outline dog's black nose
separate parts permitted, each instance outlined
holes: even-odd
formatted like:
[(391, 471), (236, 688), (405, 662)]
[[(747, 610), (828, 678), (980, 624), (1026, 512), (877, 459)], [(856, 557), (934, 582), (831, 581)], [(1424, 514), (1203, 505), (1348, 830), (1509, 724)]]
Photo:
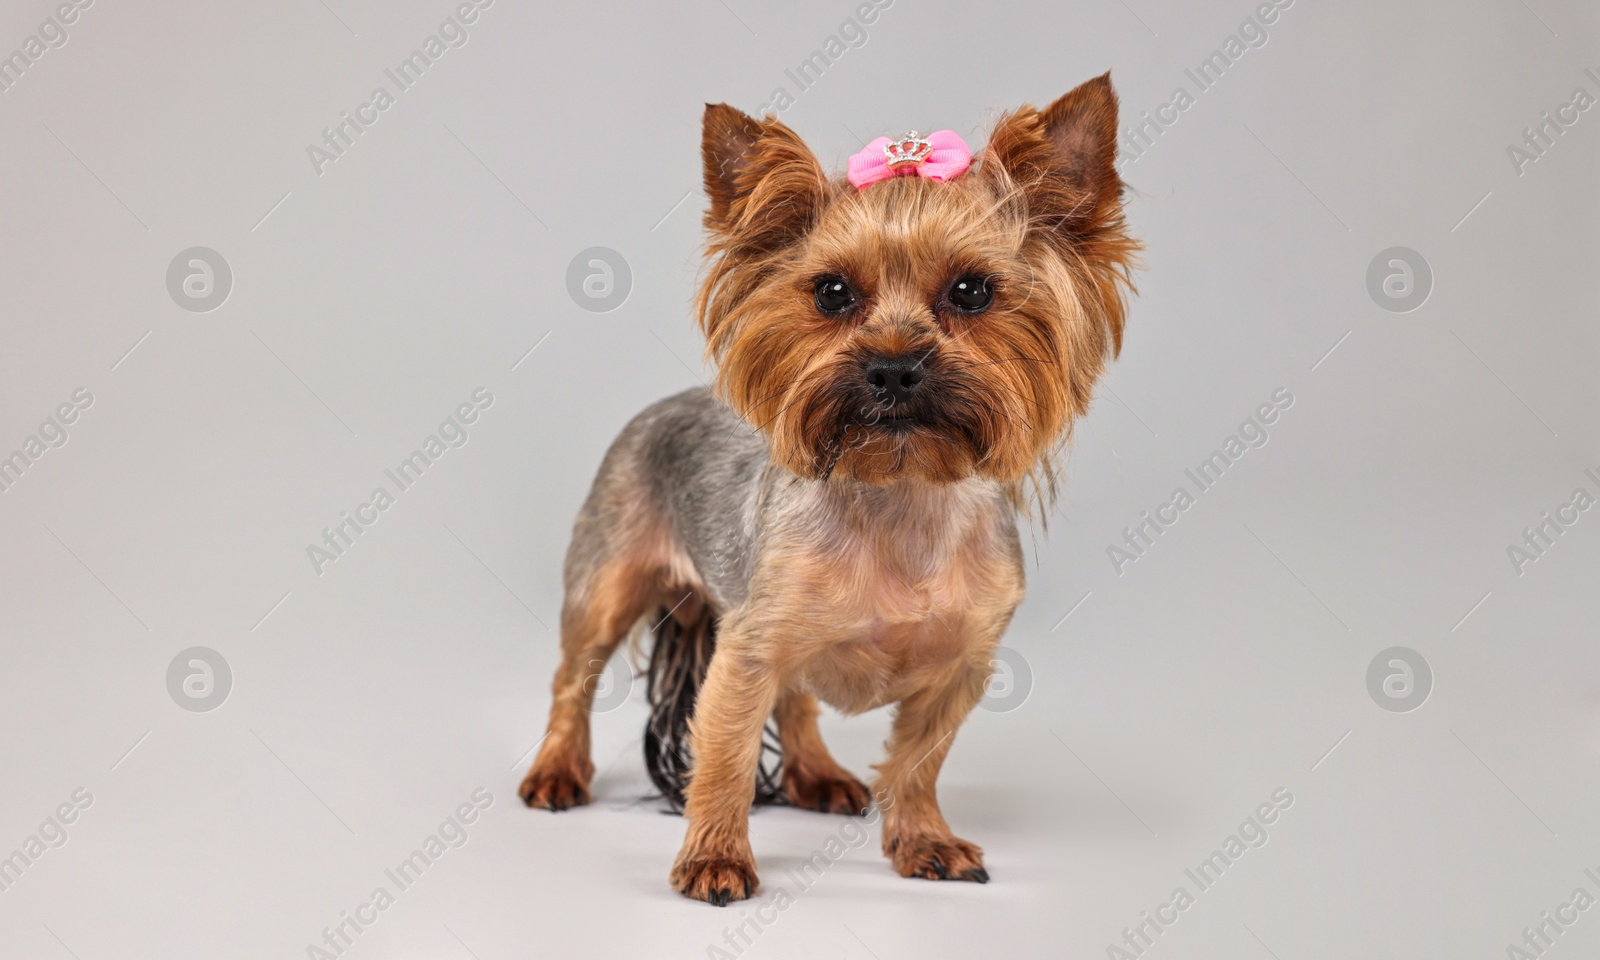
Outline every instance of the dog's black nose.
[(920, 356), (902, 355), (891, 357), (877, 357), (868, 361), (864, 370), (866, 382), (873, 391), (876, 399), (894, 404), (905, 402), (925, 379), (925, 370)]

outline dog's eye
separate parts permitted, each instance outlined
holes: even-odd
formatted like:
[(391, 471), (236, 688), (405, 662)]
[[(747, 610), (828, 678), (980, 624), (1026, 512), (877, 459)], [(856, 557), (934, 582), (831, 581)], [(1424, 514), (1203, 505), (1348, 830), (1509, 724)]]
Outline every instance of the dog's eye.
[(856, 296), (845, 279), (838, 276), (825, 276), (817, 279), (814, 289), (814, 298), (817, 309), (826, 315), (838, 315), (849, 309), (856, 301)]
[(985, 278), (969, 275), (957, 279), (952, 285), (947, 295), (950, 302), (956, 307), (964, 312), (977, 313), (984, 311), (992, 304), (993, 294), (988, 282)]

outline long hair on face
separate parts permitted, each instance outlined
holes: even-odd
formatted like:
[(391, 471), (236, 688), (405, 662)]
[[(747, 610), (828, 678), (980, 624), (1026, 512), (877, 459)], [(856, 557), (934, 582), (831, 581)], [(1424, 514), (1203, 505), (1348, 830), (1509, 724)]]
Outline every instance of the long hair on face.
[[(887, 223), (915, 250), (922, 239), (948, 239), (995, 252), (1012, 286), (1006, 308), (944, 343), (955, 355), (943, 382), (950, 387), (950, 436), (900, 440), (936, 483), (954, 476), (963, 444), (973, 452), (967, 469), (1001, 480), (1019, 510), (1037, 506), (1041, 521), (1054, 501), (1058, 463), (1076, 418), (1086, 413), (1107, 360), (1119, 354), (1139, 244), (1128, 234), (1122, 206), (1123, 185), (1114, 167), (1117, 102), (1107, 74), (1085, 83), (1042, 110), (1027, 105), (1002, 117), (971, 170), (943, 185), (898, 177), (858, 192), (840, 177), (829, 181), (810, 151), (791, 130), (774, 118), (759, 122), (725, 105), (707, 106), (703, 152), (708, 197), (706, 263), (694, 307), (717, 371), (716, 392), (769, 440), (776, 460), (800, 475), (826, 476), (846, 461), (869, 477), (899, 468), (864, 440), (851, 441), (836, 410), (825, 403), (826, 358), (839, 353), (849, 332), (818, 324), (803, 283), (829, 248), (846, 249), (851, 240), (882, 235)], [(883, 258), (862, 255), (864, 272)]]
[[(1094, 391), (1108, 361), (1121, 353), (1129, 296), (1137, 291), (1132, 277), (1142, 245), (1128, 233), (1122, 200), (1124, 186), (1115, 168), (1116, 97), (1105, 74), (1064, 96), (1042, 112), (1025, 106), (1000, 120), (980, 160), (998, 216), (1023, 235), (1021, 248), (1035, 291), (1046, 296), (1049, 311), (1056, 316), (1068, 374), (1061, 382), (1065, 412), (1057, 436), (1042, 450), (1028, 476), (1041, 523), (1055, 502), (1059, 460), (1069, 444), (1076, 419), (1088, 412)], [(1013, 490), (1014, 502), (1021, 506), (1021, 488)]]

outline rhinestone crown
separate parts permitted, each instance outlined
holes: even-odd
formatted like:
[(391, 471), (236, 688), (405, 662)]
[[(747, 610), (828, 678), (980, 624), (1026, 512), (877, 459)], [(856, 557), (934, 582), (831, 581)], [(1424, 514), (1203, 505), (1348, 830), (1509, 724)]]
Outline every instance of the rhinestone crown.
[(914, 129), (907, 135), (886, 145), (884, 151), (887, 166), (893, 171), (903, 167), (919, 165), (928, 159), (934, 149), (928, 141), (919, 137)]

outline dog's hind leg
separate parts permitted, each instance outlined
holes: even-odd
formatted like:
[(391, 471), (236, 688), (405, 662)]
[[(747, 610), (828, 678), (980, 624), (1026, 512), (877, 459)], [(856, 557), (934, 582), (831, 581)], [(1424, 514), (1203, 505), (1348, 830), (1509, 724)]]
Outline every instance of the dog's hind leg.
[(601, 560), (589, 575), (569, 585), (561, 616), (561, 659), (552, 683), (552, 700), (546, 737), (518, 792), (527, 805), (557, 811), (590, 802), (589, 785), (594, 769), (590, 753), (590, 711), (596, 688), (605, 665), (636, 622), (660, 594), (651, 570), (635, 555), (620, 554)]
[(774, 713), (777, 720), (782, 753), (782, 784), (788, 800), (794, 806), (826, 813), (862, 815), (869, 804), (867, 787), (835, 761), (822, 740), (817, 721), (819, 710), (815, 696), (790, 686), (779, 698)]

